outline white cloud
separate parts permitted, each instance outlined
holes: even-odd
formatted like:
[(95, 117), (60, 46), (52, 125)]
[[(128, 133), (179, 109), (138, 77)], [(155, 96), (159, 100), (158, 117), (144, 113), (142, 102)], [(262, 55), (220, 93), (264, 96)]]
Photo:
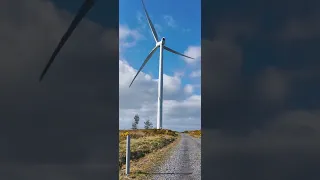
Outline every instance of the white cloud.
[(192, 78), (201, 77), (201, 70), (199, 70), (191, 72), (190, 77)]
[(192, 94), (193, 92), (193, 86), (191, 84), (187, 84), (186, 86), (185, 84), (184, 91), (186, 94)]
[(165, 74), (164, 73), (163, 79), (164, 91), (166, 91), (170, 93), (172, 93), (177, 92), (180, 88), (181, 84), (181, 80), (179, 76), (169, 76)]
[(144, 37), (139, 31), (135, 29), (131, 29), (126, 25), (120, 25), (119, 28), (119, 33), (120, 49), (131, 47), (135, 46), (137, 42), (138, 41), (144, 38)]
[(162, 32), (163, 28), (160, 24), (154, 24), (157, 34), (158, 33)]
[(176, 21), (174, 20), (172, 16), (166, 15), (165, 14), (164, 19), (166, 22), (168, 26), (173, 28), (177, 27)]
[[(137, 70), (134, 68), (124, 60), (119, 60), (119, 104), (120, 112), (119, 119), (120, 129), (126, 129), (131, 127), (131, 123), (135, 114), (139, 114), (141, 121), (139, 127), (142, 127), (143, 122), (148, 119), (152, 122), (154, 127), (156, 127), (156, 119), (157, 99), (158, 87), (157, 80), (150, 75), (140, 71), (140, 73), (130, 88), (129, 85)], [(201, 126), (200, 114), (201, 102), (201, 96), (189, 93), (187, 97), (184, 93), (184, 88), (181, 88), (181, 77), (177, 74), (171, 76), (164, 74), (164, 78), (163, 123), (163, 128), (168, 128), (177, 130), (194, 129), (199, 129)]]
[(185, 72), (183, 71), (176, 71), (175, 73), (174, 71), (174, 76), (176, 76), (182, 78), (184, 76)]
[(131, 29), (126, 25), (120, 25), (119, 28), (119, 39), (122, 40), (126, 39), (131, 36), (132, 37), (135, 39), (139, 39), (143, 36), (136, 30)]
[(185, 58), (184, 57), (185, 62), (189, 64), (192, 64), (196, 62), (200, 61), (201, 57), (201, 47), (199, 46), (189, 46), (185, 52), (184, 53), (184, 54), (193, 58), (195, 59)]
[(144, 19), (142, 18), (144, 18), (142, 13), (139, 11), (138, 11), (136, 15), (136, 17), (138, 21), (139, 24), (145, 24)]

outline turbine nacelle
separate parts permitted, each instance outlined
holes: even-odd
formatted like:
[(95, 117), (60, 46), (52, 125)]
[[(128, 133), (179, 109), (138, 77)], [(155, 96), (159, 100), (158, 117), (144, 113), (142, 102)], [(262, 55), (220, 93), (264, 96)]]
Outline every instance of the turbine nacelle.
[(165, 40), (164, 36), (161, 40), (163, 46), (165, 44)]

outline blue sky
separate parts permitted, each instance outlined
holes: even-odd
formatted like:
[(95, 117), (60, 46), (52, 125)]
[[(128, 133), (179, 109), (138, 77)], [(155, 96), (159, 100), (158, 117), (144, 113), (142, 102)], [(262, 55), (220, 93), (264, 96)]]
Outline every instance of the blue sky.
[[(190, 46), (200, 46), (201, 42), (201, 18), (200, 20), (201, 12), (200, 2), (193, 3), (196, 1), (190, 0), (186, 1), (180, 0), (175, 1), (167, 0), (156, 1), (154, 0), (145, 0), (145, 4), (148, 12), (160, 38), (161, 37), (165, 37), (167, 46), (179, 52), (183, 53)], [(142, 5), (140, 0), (119, 0), (119, 17), (120, 25), (124, 25), (132, 29), (139, 29), (144, 37), (133, 47), (125, 51), (122, 55), (125, 57), (130, 57), (129, 64), (138, 69), (148, 54), (155, 44), (149, 28), (146, 24), (147, 23), (146, 18), (143, 12)], [(199, 64), (188, 65), (183, 61), (183, 57), (164, 51), (164, 73), (172, 76), (176, 72), (182, 71), (189, 75), (194, 69), (201, 67)], [(147, 73), (151, 73), (154, 77), (158, 77), (158, 64), (159, 50), (157, 50), (146, 66), (143, 71)], [(190, 83), (200, 83), (199, 79), (189, 78), (182, 78), (183, 85)], [(200, 94), (200, 88), (197, 88), (195, 93)]]
[[(166, 46), (179, 52), (195, 58), (195, 60), (186, 59), (183, 57), (164, 50), (164, 73), (166, 77), (164, 79), (164, 110), (163, 127), (177, 130), (194, 129), (199, 129), (201, 125), (200, 115), (201, 93), (201, 1), (196, 1), (190, 0), (186, 1), (180, 0), (173, 1), (167, 0), (144, 0), (146, 8), (158, 34), (159, 38), (166, 37)], [(135, 114), (139, 114), (141, 119), (150, 119), (154, 126), (156, 125), (156, 107), (157, 91), (158, 67), (159, 49), (155, 52), (134, 83), (131, 88), (127, 87), (137, 71), (155, 44), (151, 31), (147, 23), (142, 4), (140, 0), (119, 0), (120, 62), (119, 78), (120, 102), (120, 129), (125, 128), (130, 128), (132, 119)]]

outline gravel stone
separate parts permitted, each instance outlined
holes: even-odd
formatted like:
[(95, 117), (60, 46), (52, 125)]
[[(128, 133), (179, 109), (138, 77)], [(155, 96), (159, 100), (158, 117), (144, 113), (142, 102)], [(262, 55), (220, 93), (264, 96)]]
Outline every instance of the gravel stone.
[(201, 180), (201, 139), (195, 138), (181, 132), (181, 140), (173, 150), (169, 158), (159, 167), (157, 169), (153, 174), (153, 179), (156, 180)]

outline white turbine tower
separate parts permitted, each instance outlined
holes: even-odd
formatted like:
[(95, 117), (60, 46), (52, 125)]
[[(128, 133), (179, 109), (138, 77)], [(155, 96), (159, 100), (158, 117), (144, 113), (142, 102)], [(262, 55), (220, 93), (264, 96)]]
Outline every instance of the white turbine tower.
[(162, 114), (163, 94), (163, 49), (176, 54), (189, 58), (194, 59), (194, 58), (187, 56), (169, 48), (170, 47), (165, 46), (165, 40), (164, 36), (159, 42), (158, 36), (148, 14), (144, 4), (143, 0), (141, 0), (142, 2), (143, 8), (147, 18), (148, 23), (152, 32), (155, 42), (155, 47), (154, 47), (146, 58), (133, 79), (129, 87), (131, 87), (132, 83), (133, 83), (137, 76), (152, 56), (157, 48), (160, 48), (159, 63), (159, 73), (158, 88), (158, 92), (157, 121), (157, 129), (162, 129)]

